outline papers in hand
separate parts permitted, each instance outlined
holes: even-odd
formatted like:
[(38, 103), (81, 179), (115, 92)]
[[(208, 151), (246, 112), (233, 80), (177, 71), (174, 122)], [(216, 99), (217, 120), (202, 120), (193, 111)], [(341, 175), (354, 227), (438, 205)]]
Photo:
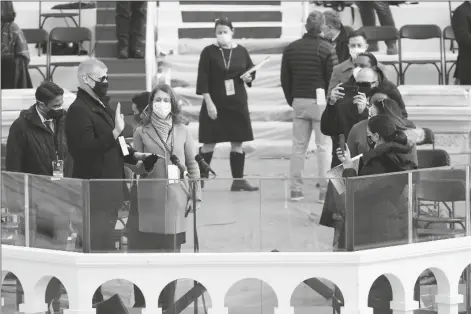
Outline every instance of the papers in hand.
[(265, 59), (258, 64), (253, 67), (247, 71), (243, 73), (240, 77), (241, 78), (247, 75), (251, 74), (256, 71), (260, 69), (271, 57), (272, 56), (267, 56)]
[[(341, 164), (327, 171), (327, 176), (334, 186), (339, 194), (342, 195), (346, 190), (345, 181), (342, 176), (344, 169), (345, 169), (343, 164)], [(357, 174), (359, 172), (358, 171), (360, 159), (363, 155), (361, 154), (357, 156), (356, 156), (351, 159), (353, 166), (352, 168), (356, 170)]]

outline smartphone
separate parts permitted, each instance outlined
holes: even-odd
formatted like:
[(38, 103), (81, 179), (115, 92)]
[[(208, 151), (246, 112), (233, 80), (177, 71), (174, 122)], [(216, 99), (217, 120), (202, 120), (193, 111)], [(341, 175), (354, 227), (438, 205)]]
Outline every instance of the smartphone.
[(344, 134), (340, 134), (339, 137), (339, 144), (342, 154), (346, 153), (345, 152), (345, 138)]
[(343, 91), (345, 95), (345, 96), (349, 97), (353, 97), (357, 95), (358, 95), (359, 89), (359, 87), (358, 86), (344, 85), (343, 87)]

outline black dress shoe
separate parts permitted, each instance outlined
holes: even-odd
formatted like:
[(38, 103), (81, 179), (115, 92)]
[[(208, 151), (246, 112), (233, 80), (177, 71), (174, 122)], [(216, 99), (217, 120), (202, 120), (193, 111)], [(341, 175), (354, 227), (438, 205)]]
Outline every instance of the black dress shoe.
[(145, 55), (143, 51), (140, 49), (135, 50), (132, 54), (132, 57), (136, 59), (143, 59)]
[(118, 59), (127, 59), (129, 57), (128, 52), (128, 50), (124, 48), (125, 49), (119, 49), (118, 55)]

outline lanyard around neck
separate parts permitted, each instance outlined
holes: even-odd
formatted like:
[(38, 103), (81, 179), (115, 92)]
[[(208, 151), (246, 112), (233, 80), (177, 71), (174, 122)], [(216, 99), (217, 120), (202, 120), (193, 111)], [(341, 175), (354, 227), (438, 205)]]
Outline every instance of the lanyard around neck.
[(220, 45), (220, 50), (224, 63), (225, 70), (228, 71), (230, 67), (232, 56), (233, 48), (231, 44), (231, 47), (229, 57), (227, 63), (225, 58), (223, 49)]

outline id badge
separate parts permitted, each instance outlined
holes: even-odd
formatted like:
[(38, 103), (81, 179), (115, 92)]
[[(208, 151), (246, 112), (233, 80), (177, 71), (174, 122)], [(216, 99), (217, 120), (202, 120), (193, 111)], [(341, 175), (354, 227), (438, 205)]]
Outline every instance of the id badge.
[(180, 178), (180, 171), (176, 165), (168, 165), (168, 176), (169, 184), (173, 184), (178, 183), (178, 182)]
[(225, 80), (225, 84), (226, 94), (228, 96), (236, 95), (235, 94), (234, 80), (232, 79), (228, 80)]

